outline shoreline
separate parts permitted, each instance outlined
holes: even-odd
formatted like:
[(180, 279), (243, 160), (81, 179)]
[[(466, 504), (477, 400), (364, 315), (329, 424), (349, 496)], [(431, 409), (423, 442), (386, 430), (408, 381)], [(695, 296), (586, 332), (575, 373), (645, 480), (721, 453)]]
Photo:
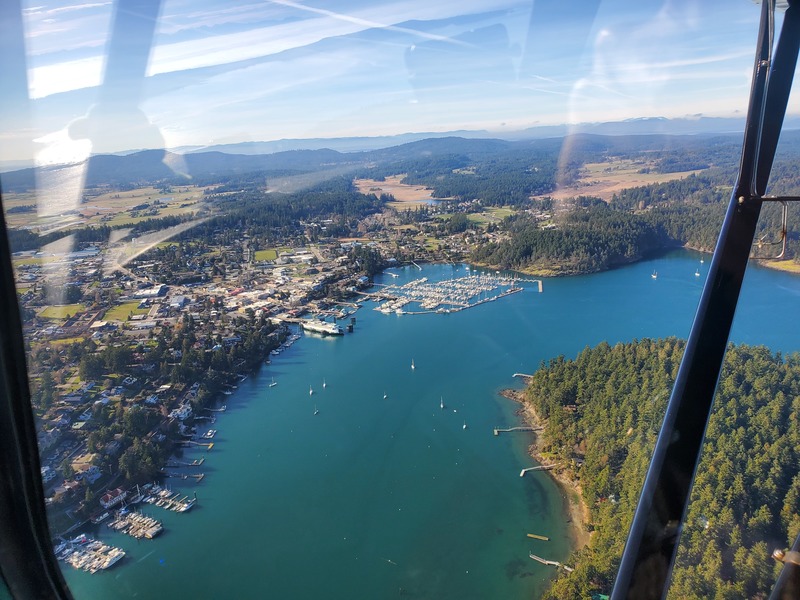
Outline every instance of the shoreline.
[[(563, 511), (568, 520), (568, 533), (572, 552), (582, 549), (590, 543), (591, 535), (587, 528), (590, 518), (589, 509), (584, 500), (580, 483), (558, 470), (550, 470), (544, 472), (553, 479), (562, 492)], [(543, 422), (532, 406), (524, 401), (524, 390), (510, 389), (503, 389), (498, 393), (502, 396), (519, 404), (521, 408), (515, 413), (527, 424), (534, 428), (542, 426)], [(534, 441), (528, 448), (529, 455), (540, 465), (546, 463), (539, 450), (539, 432), (534, 432)]]

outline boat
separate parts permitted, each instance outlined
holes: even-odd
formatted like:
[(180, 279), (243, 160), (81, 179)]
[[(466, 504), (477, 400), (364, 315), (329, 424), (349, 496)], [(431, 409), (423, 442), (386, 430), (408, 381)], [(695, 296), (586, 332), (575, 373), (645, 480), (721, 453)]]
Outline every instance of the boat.
[(269, 387), (273, 387), (277, 385), (277, 381), (276, 383), (273, 376), (270, 385), (269, 383)]
[(315, 320), (306, 320), (301, 322), (301, 326), (304, 330), (325, 335), (343, 335), (344, 333), (342, 328), (334, 323)]
[(95, 516), (90, 519), (93, 524), (99, 524), (110, 517), (110, 513), (107, 511), (99, 515)]
[(658, 276), (657, 271), (654, 270), (652, 274), (651, 273), (651, 278), (653, 279), (657, 279)]
[(387, 399), (388, 398), (388, 394), (385, 392), (384, 391), (383, 399)]
[(323, 379), (323, 382), (322, 387), (324, 388), (328, 387), (327, 386), (325, 379)]
[(414, 361), (412, 358), (411, 365), (411, 369), (414, 370), (415, 370), (415, 366)]
[(699, 268), (697, 271), (696, 269), (695, 276), (699, 277), (700, 275)]
[(466, 422), (464, 421), (462, 428), (462, 429), (466, 430), (467, 428)]
[(315, 405), (314, 409), (314, 413), (312, 414), (316, 415), (320, 412), (319, 411), (316, 405)]
[(702, 264), (704, 263), (704, 259), (702, 257), (700, 260), (701, 265)]
[(443, 402), (443, 398), (441, 396), (440, 398), (440, 408), (443, 409), (445, 408), (445, 406)]
[(313, 395), (314, 391), (313, 393), (313, 388), (310, 386), (309, 390), (309, 394), (310, 396)]
[(218, 430), (212, 429), (211, 429), (204, 433), (201, 437), (204, 439), (211, 439), (216, 435), (217, 431)]

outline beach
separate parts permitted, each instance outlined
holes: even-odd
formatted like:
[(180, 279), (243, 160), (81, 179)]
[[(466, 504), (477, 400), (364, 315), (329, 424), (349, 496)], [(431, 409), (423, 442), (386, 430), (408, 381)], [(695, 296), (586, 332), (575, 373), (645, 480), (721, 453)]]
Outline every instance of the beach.
[[(589, 510), (583, 498), (582, 489), (578, 481), (570, 477), (562, 470), (554, 469), (545, 472), (555, 480), (561, 490), (564, 503), (564, 514), (568, 515), (569, 533), (573, 550), (578, 550), (586, 546), (592, 537), (587, 528), (590, 518)], [(536, 429), (543, 425), (543, 421), (535, 410), (524, 398), (525, 390), (505, 389), (500, 392), (501, 396), (519, 403), (521, 407), (518, 413), (525, 423)], [(529, 447), (529, 454), (538, 464), (546, 464), (546, 460), (539, 451), (539, 442), (541, 433), (534, 431), (534, 441)]]

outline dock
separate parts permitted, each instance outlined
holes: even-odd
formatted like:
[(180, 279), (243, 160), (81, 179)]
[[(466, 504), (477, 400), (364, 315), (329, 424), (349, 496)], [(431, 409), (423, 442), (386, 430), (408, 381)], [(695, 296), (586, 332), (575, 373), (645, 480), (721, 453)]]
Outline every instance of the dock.
[(181, 445), (188, 446), (205, 446), (209, 452), (213, 447), (214, 442), (208, 443), (199, 442), (191, 440), (184, 440)]
[(163, 531), (163, 526), (161, 522), (155, 519), (136, 512), (128, 512), (130, 513), (118, 514), (114, 520), (110, 522), (108, 526), (114, 530), (128, 535), (137, 539), (153, 539)]
[(525, 379), (529, 379), (533, 377), (533, 375), (521, 373), (515, 373), (511, 376), (515, 378), (518, 377)]
[(493, 431), (495, 436), (497, 436), (501, 433), (513, 432), (516, 431), (526, 431), (530, 432), (541, 431), (544, 429), (541, 427), (536, 428), (527, 426), (518, 426), (520, 427), (503, 428), (495, 427)]
[(564, 565), (557, 561), (548, 560), (540, 557), (529, 552), (529, 557), (533, 560), (549, 566), (554, 566), (558, 568), (562, 568), (568, 572), (573, 572), (574, 569), (565, 565)]
[(191, 467), (200, 466), (205, 462), (205, 457), (201, 457), (200, 459), (196, 459), (191, 462), (186, 462), (174, 460), (167, 463), (166, 467), (174, 468), (187, 467)]
[(550, 538), (546, 536), (536, 535), (538, 534), (527, 533), (527, 537), (543, 541), (550, 541)]
[(525, 468), (520, 471), (520, 477), (524, 477), (525, 473), (531, 471), (544, 471), (551, 470), (559, 464), (552, 464), (550, 465), (541, 465), (529, 468)]

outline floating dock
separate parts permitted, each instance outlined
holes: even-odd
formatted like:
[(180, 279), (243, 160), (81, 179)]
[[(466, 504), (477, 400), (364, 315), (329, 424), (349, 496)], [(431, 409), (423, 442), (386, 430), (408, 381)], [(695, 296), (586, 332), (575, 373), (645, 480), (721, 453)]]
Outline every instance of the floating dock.
[(539, 540), (546, 541), (550, 541), (550, 537), (538, 535), (536, 534), (529, 533), (528, 532), (527, 537)]

